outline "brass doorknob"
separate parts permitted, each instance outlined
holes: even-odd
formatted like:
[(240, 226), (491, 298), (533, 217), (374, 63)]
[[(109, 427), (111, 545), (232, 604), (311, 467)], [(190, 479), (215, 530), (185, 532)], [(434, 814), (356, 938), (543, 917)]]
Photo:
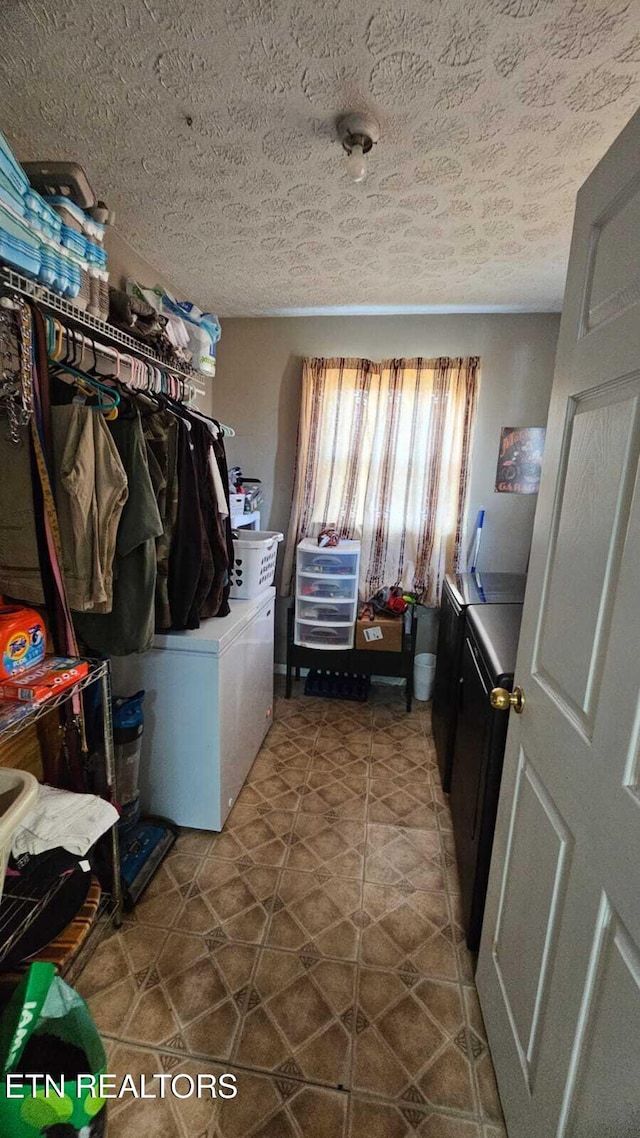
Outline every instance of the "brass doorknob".
[(522, 714), (525, 706), (525, 698), (524, 691), (517, 685), (512, 692), (500, 687), (492, 689), (490, 696), (490, 702), (492, 707), (497, 710), (504, 711), (508, 711), (511, 707), (518, 714)]

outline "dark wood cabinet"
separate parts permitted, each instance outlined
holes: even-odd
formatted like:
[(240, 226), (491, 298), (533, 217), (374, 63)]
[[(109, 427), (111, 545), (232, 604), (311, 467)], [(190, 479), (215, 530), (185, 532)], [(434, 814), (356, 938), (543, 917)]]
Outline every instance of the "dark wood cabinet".
[(519, 603), (523, 601), (526, 579), (525, 575), (496, 573), (447, 574), (442, 591), (432, 709), (433, 732), (442, 787), (447, 793), (450, 789), (456, 730), (459, 686), (461, 672), (466, 612), (470, 606), (486, 606)]
[(450, 798), (461, 890), (463, 915), (468, 947), (475, 952), (479, 947), (502, 771), (509, 713), (492, 709), (489, 695), (494, 687), (512, 688), (522, 610), (520, 603), (469, 607), (466, 614), (458, 692), (458, 703)]

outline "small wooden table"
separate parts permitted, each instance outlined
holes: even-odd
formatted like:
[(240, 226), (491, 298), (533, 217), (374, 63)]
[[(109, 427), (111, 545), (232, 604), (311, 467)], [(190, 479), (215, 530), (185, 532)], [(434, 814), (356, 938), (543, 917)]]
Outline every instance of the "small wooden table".
[(412, 606), (409, 629), (404, 624), (401, 651), (389, 652), (354, 648), (338, 650), (303, 647), (294, 643), (294, 606), (288, 612), (287, 656), (285, 697), (290, 699), (292, 691), (292, 678), (294, 670), (296, 679), (300, 678), (300, 668), (335, 671), (355, 675), (400, 677), (405, 679), (406, 711), (410, 712), (412, 707), (414, 662), (416, 646), (417, 623), (416, 608)]

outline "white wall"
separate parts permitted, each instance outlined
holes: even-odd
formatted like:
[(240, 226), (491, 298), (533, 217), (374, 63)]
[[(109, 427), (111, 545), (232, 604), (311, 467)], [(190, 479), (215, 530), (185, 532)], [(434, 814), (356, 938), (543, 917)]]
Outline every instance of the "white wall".
[[(218, 350), (217, 375), (211, 386), (207, 409), (236, 430), (236, 437), (227, 441), (228, 462), (240, 465), (247, 476), (261, 477), (265, 488), (264, 528), (286, 530), (289, 516), (295, 460), (300, 390), (301, 361), (304, 356), (360, 356), (376, 359), (405, 356), (480, 355), (482, 374), (472, 456), (468, 515), (471, 526), (481, 505), (487, 510), (479, 568), (522, 573), (527, 566), (536, 497), (494, 493), (494, 482), (501, 426), (534, 426), (546, 424), (560, 314), (354, 317), (314, 317), (225, 320)], [(278, 658), (284, 660), (281, 630)]]

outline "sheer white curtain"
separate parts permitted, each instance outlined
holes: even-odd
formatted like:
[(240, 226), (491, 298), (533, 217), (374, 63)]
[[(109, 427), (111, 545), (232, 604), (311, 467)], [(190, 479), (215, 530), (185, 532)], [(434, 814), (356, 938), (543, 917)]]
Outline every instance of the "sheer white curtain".
[(408, 590), (425, 591), (425, 603), (436, 604), (444, 572), (457, 566), (467, 495), (469, 452), (477, 399), (480, 360), (473, 358), (399, 359), (378, 363), (360, 359), (308, 359), (303, 364), (301, 413), (295, 486), (282, 579), (282, 592), (289, 593), (296, 545), (304, 536), (315, 536), (324, 525), (333, 523), (343, 536), (362, 540), (360, 592), (365, 599), (383, 585), (399, 584)]

